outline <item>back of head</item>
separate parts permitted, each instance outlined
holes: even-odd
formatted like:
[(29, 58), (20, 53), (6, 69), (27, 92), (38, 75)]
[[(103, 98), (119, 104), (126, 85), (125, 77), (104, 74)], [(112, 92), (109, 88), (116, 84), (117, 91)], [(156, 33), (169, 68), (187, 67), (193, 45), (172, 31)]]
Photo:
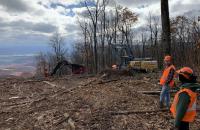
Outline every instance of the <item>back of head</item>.
[(183, 83), (196, 83), (197, 81), (197, 76), (195, 76), (192, 69), (188, 67), (184, 67), (177, 71), (178, 75), (179, 73), (179, 80)]
[(196, 83), (197, 81), (197, 77), (193, 75), (191, 75), (189, 79), (180, 74), (179, 75), (179, 79), (182, 84), (187, 83)]

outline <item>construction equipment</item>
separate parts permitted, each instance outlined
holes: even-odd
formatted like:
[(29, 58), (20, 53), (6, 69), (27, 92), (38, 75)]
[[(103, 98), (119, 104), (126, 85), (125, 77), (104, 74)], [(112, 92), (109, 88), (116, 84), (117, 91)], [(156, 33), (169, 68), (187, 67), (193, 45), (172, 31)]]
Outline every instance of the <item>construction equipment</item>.
[(115, 53), (114, 52), (115, 56), (121, 57), (120, 58), (119, 70), (120, 69), (127, 69), (131, 72), (139, 71), (140, 72), (152, 72), (157, 70), (158, 68), (158, 63), (157, 61), (152, 59), (153, 58), (135, 58), (133, 55), (133, 51), (132, 53), (131, 47), (128, 46), (123, 44), (124, 45), (115, 44), (117, 45), (112, 45), (113, 49)]
[(153, 72), (157, 70), (158, 68), (158, 62), (155, 60), (153, 60), (149, 58), (142, 58), (140, 59), (135, 59), (132, 61), (130, 61), (128, 66), (130, 70), (137, 70), (147, 72)]
[(86, 72), (86, 68), (82, 65), (77, 64), (73, 64), (67, 61), (68, 60), (64, 60), (60, 62), (59, 62), (53, 70), (53, 73), (52, 71), (51, 76), (55, 75), (57, 71), (61, 69), (65, 66), (69, 67), (70, 68), (72, 73), (75, 74), (82, 74)]

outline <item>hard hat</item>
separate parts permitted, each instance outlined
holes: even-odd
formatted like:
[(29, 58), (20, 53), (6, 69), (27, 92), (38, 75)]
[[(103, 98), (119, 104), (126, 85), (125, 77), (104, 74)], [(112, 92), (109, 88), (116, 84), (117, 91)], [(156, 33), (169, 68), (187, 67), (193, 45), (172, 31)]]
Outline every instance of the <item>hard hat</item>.
[(168, 55), (166, 57), (165, 55), (164, 61), (171, 61), (172, 59), (172, 57)]
[(193, 70), (191, 68), (187, 67), (184, 67), (179, 70), (175, 72), (179, 73), (177, 74), (183, 75), (186, 79), (190, 79), (190, 76), (194, 75), (193, 74)]

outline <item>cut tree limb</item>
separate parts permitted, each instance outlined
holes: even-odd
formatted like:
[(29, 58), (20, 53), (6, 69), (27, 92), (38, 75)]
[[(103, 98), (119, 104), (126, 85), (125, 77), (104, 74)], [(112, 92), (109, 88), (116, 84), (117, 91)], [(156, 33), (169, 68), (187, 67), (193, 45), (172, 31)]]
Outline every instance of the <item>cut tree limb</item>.
[(161, 109), (157, 110), (152, 110), (138, 111), (124, 111), (114, 112), (110, 112), (111, 115), (124, 115), (137, 114), (151, 113), (162, 112), (167, 112), (170, 110), (164, 109)]

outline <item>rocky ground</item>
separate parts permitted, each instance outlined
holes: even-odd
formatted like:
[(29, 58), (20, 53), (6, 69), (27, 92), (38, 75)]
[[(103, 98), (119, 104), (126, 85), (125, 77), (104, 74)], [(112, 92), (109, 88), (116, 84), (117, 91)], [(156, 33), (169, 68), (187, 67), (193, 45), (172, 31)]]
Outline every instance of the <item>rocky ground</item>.
[[(159, 95), (146, 95), (141, 93), (141, 91), (155, 91), (161, 88), (157, 85), (157, 74), (136, 74), (133, 76), (106, 75), (100, 76), (68, 76), (60, 78), (52, 78), (40, 80), (32, 79), (4, 79), (0, 80), (0, 130), (7, 130), (64, 130), (168, 130), (172, 129), (173, 124), (173, 120), (170, 113), (167, 111), (160, 111), (158, 108)], [(200, 130), (200, 116), (198, 116), (195, 122), (191, 124), (191, 130)]]

